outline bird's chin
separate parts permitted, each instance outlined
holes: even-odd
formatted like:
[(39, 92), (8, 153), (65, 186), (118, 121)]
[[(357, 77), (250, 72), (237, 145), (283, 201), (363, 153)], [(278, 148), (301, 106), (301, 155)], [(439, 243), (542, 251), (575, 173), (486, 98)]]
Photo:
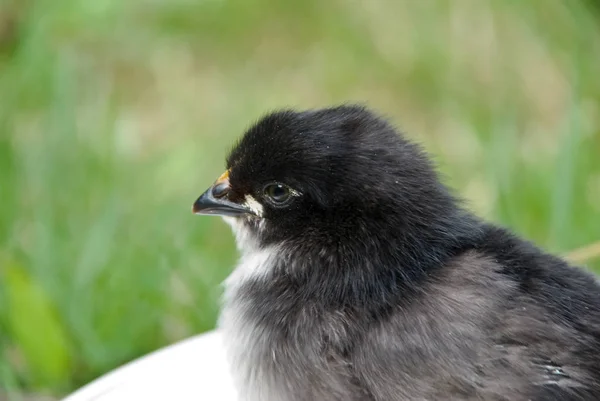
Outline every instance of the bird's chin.
[(234, 216), (236, 217), (230, 216), (222, 216), (222, 218), (235, 232), (236, 227), (240, 224), (239, 220), (239, 216)]
[(235, 235), (237, 247), (240, 252), (250, 252), (258, 248), (258, 245), (260, 234), (264, 226), (264, 219), (249, 215), (243, 215), (241, 216), (222, 216), (223, 220), (230, 226), (234, 235)]

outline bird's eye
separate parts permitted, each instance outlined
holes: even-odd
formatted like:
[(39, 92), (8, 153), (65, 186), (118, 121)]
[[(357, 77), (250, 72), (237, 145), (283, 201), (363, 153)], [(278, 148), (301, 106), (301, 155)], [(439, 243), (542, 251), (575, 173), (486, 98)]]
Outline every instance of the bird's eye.
[(290, 188), (282, 184), (271, 184), (265, 187), (265, 194), (274, 204), (279, 205), (285, 204), (290, 198), (291, 192)]

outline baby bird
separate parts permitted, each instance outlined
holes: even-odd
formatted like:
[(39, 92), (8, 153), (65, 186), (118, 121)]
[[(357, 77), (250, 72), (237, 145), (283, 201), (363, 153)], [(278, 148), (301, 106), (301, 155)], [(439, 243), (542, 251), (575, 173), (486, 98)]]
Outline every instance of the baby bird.
[(241, 401), (551, 401), (600, 400), (600, 287), (592, 275), (544, 251), (504, 229), (488, 223), (466, 210), (440, 181), (425, 151), (398, 133), (387, 121), (364, 107), (348, 105), (308, 111), (282, 110), (267, 115), (246, 131), (227, 159), (227, 171), (193, 204), (193, 213), (220, 215), (232, 226), (241, 255), (240, 263), (225, 282), (224, 304), (219, 322)]

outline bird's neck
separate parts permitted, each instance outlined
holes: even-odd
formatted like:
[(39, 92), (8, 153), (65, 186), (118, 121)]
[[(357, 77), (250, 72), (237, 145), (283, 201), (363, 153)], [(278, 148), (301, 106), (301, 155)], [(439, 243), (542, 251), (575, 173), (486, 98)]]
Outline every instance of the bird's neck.
[(432, 278), (450, 259), (473, 246), (480, 235), (481, 227), (475, 218), (465, 213), (451, 218), (431, 221), (429, 226), (414, 230), (402, 230), (401, 226), (387, 225), (388, 229), (373, 230), (373, 227), (364, 227), (329, 235), (312, 235), (302, 239), (254, 247), (244, 251), (239, 265), (228, 281), (230, 288), (245, 288), (240, 294), (264, 301), (279, 302), (283, 309), (286, 300), (292, 305), (298, 302), (308, 302), (320, 305), (328, 305), (333, 308), (348, 305), (378, 309), (393, 305), (421, 289), (424, 281)]

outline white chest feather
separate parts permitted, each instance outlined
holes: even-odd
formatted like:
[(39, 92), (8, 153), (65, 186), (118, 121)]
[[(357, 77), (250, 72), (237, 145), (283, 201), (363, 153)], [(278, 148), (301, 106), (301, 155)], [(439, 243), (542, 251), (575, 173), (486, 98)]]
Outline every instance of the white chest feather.
[(246, 246), (253, 245), (253, 240), (245, 230), (234, 222), (227, 222), (232, 225), (238, 241), (238, 246), (242, 246), (243, 252), (240, 262), (224, 283), (225, 289), (222, 309), (219, 321), (219, 326), (223, 334), (224, 343), (232, 373), (241, 400), (251, 400), (276, 401), (266, 380), (261, 379), (261, 363), (269, 348), (267, 337), (262, 333), (251, 317), (252, 304), (243, 294), (245, 284), (251, 280), (263, 278), (267, 279), (268, 273), (277, 255), (277, 247), (272, 247), (261, 249)]

